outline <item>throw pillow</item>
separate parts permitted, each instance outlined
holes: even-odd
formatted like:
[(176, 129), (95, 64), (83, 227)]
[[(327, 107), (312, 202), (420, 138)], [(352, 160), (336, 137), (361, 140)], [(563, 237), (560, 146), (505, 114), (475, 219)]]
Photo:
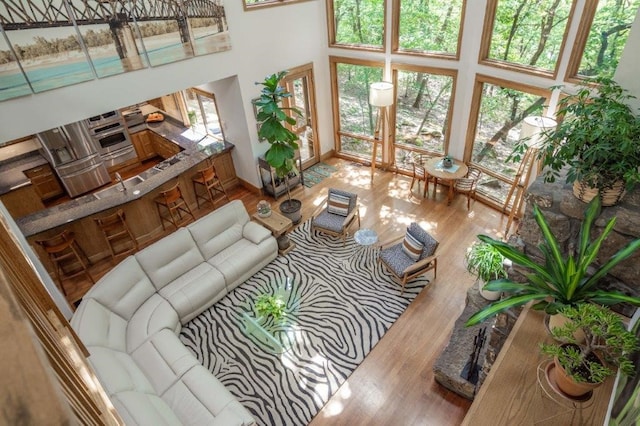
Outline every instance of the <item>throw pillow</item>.
[(423, 251), (419, 259), (423, 259), (430, 256), (434, 254), (435, 251), (438, 246), (438, 241), (433, 238), (430, 234), (417, 224), (414, 222), (409, 225), (408, 231), (419, 241), (423, 243), (424, 247)]
[(422, 253), (424, 247), (422, 243), (419, 241), (407, 230), (402, 246), (403, 252), (411, 259), (415, 262), (418, 261)]
[(349, 210), (350, 198), (342, 195), (330, 192), (329, 194), (327, 211), (330, 213), (342, 216), (348, 216)]

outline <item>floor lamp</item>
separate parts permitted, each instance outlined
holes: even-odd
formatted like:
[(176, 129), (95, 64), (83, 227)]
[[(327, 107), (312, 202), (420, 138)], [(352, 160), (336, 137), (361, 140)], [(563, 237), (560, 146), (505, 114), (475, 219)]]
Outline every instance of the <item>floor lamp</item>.
[(372, 150), (371, 169), (371, 181), (373, 182), (375, 171), (375, 167), (378, 144), (382, 142), (382, 146), (384, 147), (385, 136), (388, 131), (388, 124), (389, 120), (387, 107), (393, 104), (394, 98), (394, 88), (392, 83), (384, 82), (378, 82), (370, 84), (369, 99), (369, 104), (379, 108), (374, 134), (374, 138)]
[(519, 218), (525, 191), (528, 187), (531, 181), (537, 177), (538, 170), (535, 166), (536, 162), (536, 158), (540, 140), (543, 136), (543, 132), (554, 128), (557, 123), (552, 118), (539, 116), (528, 116), (523, 121), (520, 135), (520, 139), (528, 139), (527, 143), (528, 147), (524, 155), (519, 168), (515, 176), (513, 184), (505, 200), (503, 208), (503, 212), (505, 212), (512, 197), (514, 197), (505, 231), (505, 239), (508, 235), (510, 227), (515, 217)]

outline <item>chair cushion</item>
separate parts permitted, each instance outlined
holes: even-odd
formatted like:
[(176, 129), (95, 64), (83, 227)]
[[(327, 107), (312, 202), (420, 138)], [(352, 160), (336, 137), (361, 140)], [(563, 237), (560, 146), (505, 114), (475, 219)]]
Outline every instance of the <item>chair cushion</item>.
[(330, 191), (329, 194), (327, 204), (327, 211), (333, 214), (343, 216), (343, 217), (348, 215), (350, 210), (349, 211), (350, 201), (350, 197), (343, 195)]
[(430, 234), (416, 223), (414, 222), (409, 225), (408, 232), (425, 246), (419, 259), (421, 260), (434, 254), (438, 246), (438, 241), (433, 238)]
[(403, 243), (399, 243), (380, 251), (380, 257), (388, 267), (392, 270), (394, 274), (400, 277), (403, 275), (405, 270), (410, 266), (414, 265), (416, 262), (406, 255), (403, 249)]
[(345, 216), (330, 213), (328, 210), (324, 210), (315, 217), (312, 222), (314, 227), (325, 229), (338, 233), (342, 232), (342, 230), (345, 220)]
[(402, 244), (402, 248), (405, 254), (411, 259), (415, 262), (419, 260), (424, 248), (424, 244), (423, 244), (418, 240), (407, 230)]

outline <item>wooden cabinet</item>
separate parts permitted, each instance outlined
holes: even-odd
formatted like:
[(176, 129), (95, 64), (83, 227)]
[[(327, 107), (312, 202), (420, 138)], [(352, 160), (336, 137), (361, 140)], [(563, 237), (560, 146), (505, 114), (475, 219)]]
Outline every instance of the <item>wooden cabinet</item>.
[(49, 164), (46, 164), (27, 170), (23, 172), (30, 180), (36, 193), (42, 201), (50, 199), (64, 194), (64, 191), (57, 177)]
[(153, 149), (155, 153), (164, 159), (167, 159), (174, 156), (182, 150), (179, 145), (168, 140), (152, 132), (148, 132), (150, 133)]
[(39, 194), (35, 190), (35, 185), (31, 185), (27, 184), (27, 185), (10, 191), (0, 196), (0, 199), (12, 217), (17, 219), (31, 214), (44, 209), (45, 207)]
[(155, 157), (157, 155), (152, 142), (152, 136), (150, 131), (146, 130), (132, 134), (131, 135), (131, 139), (133, 144), (139, 160), (142, 161)]
[[(277, 177), (275, 171), (262, 156), (258, 160), (258, 170), (263, 184), (263, 188), (265, 193), (272, 196), (277, 200), (280, 195), (286, 193), (287, 189), (286, 180)], [(299, 151), (296, 151), (296, 159), (298, 171), (297, 175), (288, 178), (288, 185), (289, 189), (293, 188), (299, 184), (304, 184), (302, 173), (302, 161)]]
[(236, 174), (232, 156), (230, 151), (228, 151), (220, 154), (213, 158), (214, 167), (219, 178), (225, 188), (229, 188), (234, 186), (238, 184), (238, 180)]

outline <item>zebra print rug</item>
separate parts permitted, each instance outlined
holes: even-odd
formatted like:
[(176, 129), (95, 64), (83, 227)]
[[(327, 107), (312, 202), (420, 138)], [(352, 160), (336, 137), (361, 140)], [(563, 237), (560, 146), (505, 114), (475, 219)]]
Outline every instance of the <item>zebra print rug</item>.
[[(341, 239), (319, 234), (310, 237), (310, 224), (308, 220), (289, 234), (297, 247), (285, 256), (280, 256), (209, 309), (183, 327), (180, 337), (183, 343), (193, 351), (197, 357), (254, 416), (260, 425), (307, 425), (333, 394), (355, 369), (428, 282), (424, 276), (408, 284), (402, 297), (399, 287), (377, 261), (375, 248), (358, 246), (350, 237), (344, 246)], [(275, 291), (278, 283), (285, 282), (288, 276), (295, 282), (291, 293), (299, 303), (289, 349), (281, 354), (272, 354), (258, 343), (248, 338), (241, 329), (241, 316), (257, 295)]]

